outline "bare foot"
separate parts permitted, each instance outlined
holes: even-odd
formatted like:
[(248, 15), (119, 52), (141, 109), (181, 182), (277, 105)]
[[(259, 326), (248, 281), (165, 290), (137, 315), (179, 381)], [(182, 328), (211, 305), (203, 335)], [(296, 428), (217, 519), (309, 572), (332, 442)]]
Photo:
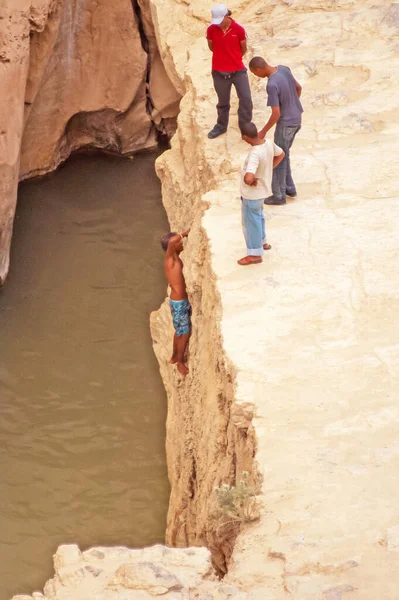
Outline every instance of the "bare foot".
[(273, 247), (270, 244), (266, 243), (263, 245), (263, 249), (265, 250), (269, 250)]
[(180, 373), (185, 376), (186, 375), (189, 373), (189, 369), (182, 363), (177, 362), (177, 368)]
[(177, 362), (177, 355), (173, 354), (169, 362), (171, 364), (176, 364)]
[(262, 262), (262, 258), (259, 256), (247, 256), (237, 261), (239, 265), (243, 266), (247, 266), (253, 264), (257, 264)]

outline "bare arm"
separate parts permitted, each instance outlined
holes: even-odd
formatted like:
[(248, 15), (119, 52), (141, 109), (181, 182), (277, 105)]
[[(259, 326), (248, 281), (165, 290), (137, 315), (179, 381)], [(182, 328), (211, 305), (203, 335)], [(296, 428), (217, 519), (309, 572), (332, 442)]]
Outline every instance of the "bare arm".
[(213, 52), (213, 41), (211, 40), (207, 40), (208, 42), (208, 46), (210, 51)]
[(176, 234), (176, 235), (170, 238), (167, 249), (166, 254), (166, 258), (171, 258), (175, 255), (177, 247), (181, 240), (182, 239), (180, 234)]
[(299, 97), (301, 96), (302, 88), (302, 87), (295, 79), (295, 85), (298, 96)]
[(247, 50), (247, 42), (248, 41), (244, 40), (240, 42), (241, 49), (242, 55), (243, 57), (246, 54)]
[(244, 176), (244, 183), (247, 185), (256, 187), (257, 185), (257, 179), (256, 179), (254, 174), (252, 173), (247, 172)]
[(281, 107), (277, 106), (275, 107), (271, 107), (272, 113), (268, 121), (261, 131), (260, 130), (259, 135), (261, 138), (265, 138), (265, 137), (267, 133), (276, 123), (280, 117), (280, 108)]
[(184, 237), (188, 237), (189, 233), (190, 233), (190, 229), (189, 229), (179, 234), (179, 233), (174, 236), (169, 240), (168, 247), (166, 253), (166, 257), (170, 257), (174, 255), (176, 252), (177, 247), (180, 242)]
[(285, 156), (285, 152), (283, 151), (280, 155), (276, 156), (274, 156), (273, 161), (273, 169), (283, 160)]

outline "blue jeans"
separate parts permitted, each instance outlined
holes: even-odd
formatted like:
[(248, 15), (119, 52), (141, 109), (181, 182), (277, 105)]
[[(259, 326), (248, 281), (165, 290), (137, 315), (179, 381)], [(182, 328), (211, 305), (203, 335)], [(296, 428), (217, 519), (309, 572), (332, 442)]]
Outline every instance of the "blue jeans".
[(263, 212), (264, 199), (256, 200), (249, 200), (241, 197), (242, 219), (242, 226), (247, 248), (247, 256), (261, 256), (264, 252), (263, 246), (266, 242), (265, 223)]
[(273, 170), (272, 187), (273, 197), (278, 200), (286, 200), (286, 192), (292, 195), (296, 194), (295, 184), (292, 177), (290, 162), (290, 150), (296, 135), (301, 128), (301, 125), (289, 126), (280, 125), (277, 123), (274, 136), (274, 141), (278, 146), (282, 148), (285, 153), (285, 157), (277, 167)]

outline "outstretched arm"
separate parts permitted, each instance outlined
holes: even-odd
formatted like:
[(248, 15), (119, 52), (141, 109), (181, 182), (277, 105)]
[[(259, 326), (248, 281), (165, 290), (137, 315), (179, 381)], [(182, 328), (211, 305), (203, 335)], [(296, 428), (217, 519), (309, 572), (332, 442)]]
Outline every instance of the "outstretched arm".
[(176, 252), (178, 244), (180, 243), (182, 238), (180, 234), (177, 234), (170, 238), (167, 249), (166, 254), (166, 258), (171, 258)]
[(261, 131), (260, 130), (259, 135), (261, 138), (265, 138), (268, 131), (276, 124), (280, 117), (280, 107), (278, 106), (273, 106), (272, 108), (271, 106), (272, 113), (268, 121)]
[(166, 257), (170, 257), (174, 255), (176, 252), (177, 247), (183, 238), (188, 236), (190, 232), (190, 228), (180, 234), (179, 233), (170, 238), (167, 249), (166, 253)]

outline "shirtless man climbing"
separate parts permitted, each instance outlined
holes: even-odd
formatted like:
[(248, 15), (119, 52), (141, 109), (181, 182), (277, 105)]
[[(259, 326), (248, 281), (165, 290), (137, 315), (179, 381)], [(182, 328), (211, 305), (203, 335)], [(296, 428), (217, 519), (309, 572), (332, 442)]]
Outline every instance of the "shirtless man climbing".
[(187, 296), (186, 285), (183, 273), (183, 265), (180, 255), (183, 249), (183, 238), (187, 237), (190, 231), (190, 229), (181, 234), (172, 232), (167, 234), (162, 237), (161, 242), (162, 247), (166, 253), (164, 263), (164, 267), (166, 276), (171, 289), (170, 296), (170, 305), (175, 333), (173, 341), (173, 353), (169, 363), (176, 364), (179, 371), (182, 375), (187, 375), (189, 370), (185, 364), (185, 353), (191, 333), (191, 306)]

